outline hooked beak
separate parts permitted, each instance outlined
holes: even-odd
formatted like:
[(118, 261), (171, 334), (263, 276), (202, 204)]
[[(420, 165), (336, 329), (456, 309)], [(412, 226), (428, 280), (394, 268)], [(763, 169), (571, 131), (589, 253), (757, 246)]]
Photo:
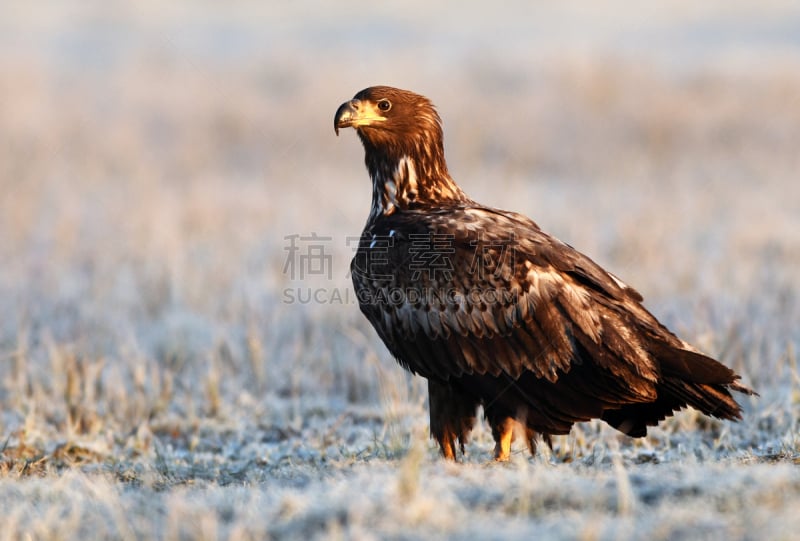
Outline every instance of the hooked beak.
[(334, 120), (334, 127), (336, 135), (338, 136), (340, 128), (344, 128), (352, 126), (353, 120), (357, 115), (360, 102), (355, 99), (344, 103), (337, 109)]
[(377, 122), (382, 122), (387, 119), (380, 114), (371, 102), (357, 99), (353, 99), (342, 104), (337, 110), (334, 119), (334, 127), (337, 137), (340, 129), (350, 127), (357, 128), (371, 125)]

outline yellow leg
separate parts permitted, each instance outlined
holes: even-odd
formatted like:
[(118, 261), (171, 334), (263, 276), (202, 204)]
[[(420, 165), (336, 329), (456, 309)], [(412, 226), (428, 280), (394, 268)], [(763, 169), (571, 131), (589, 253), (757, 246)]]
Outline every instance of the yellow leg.
[(463, 447), (475, 422), (476, 410), (478, 403), (475, 398), (462, 393), (456, 388), (444, 383), (429, 380), (430, 420), (431, 435), (438, 443), (443, 457), (450, 460), (456, 460), (456, 444), (459, 443), (463, 454)]
[(442, 439), (438, 441), (440, 448), (441, 453), (445, 459), (451, 460), (455, 461), (455, 452), (454, 439), (451, 434), (446, 434)]
[(493, 427), (493, 433), (496, 442), (495, 449), (495, 461), (508, 461), (510, 458), (510, 449), (514, 434), (514, 420), (509, 417), (502, 421), (498, 426)]

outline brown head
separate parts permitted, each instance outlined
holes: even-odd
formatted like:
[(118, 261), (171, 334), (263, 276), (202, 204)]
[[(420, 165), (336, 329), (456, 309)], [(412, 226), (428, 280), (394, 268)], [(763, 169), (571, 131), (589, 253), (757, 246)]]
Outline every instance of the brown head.
[(414, 206), (440, 206), (450, 203), (468, 201), (466, 196), (449, 176), (443, 150), (443, 137), (441, 119), (429, 99), (413, 92), (386, 86), (373, 86), (359, 92), (350, 100), (344, 103), (337, 109), (334, 119), (334, 126), (337, 136), (340, 128), (354, 127), (365, 148), (365, 161), (374, 187), (372, 213), (376, 215)]
[(386, 86), (373, 86), (357, 93), (353, 99), (341, 105), (335, 114), (334, 125), (337, 135), (340, 128), (353, 127), (366, 145), (378, 148), (390, 147), (407, 154), (425, 145), (435, 145), (442, 146), (442, 130), (440, 117), (429, 99), (413, 92)]

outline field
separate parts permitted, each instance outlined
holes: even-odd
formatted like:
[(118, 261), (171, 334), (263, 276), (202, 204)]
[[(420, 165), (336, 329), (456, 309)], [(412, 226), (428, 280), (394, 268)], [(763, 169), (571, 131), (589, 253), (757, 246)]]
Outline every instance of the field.
[[(239, 2), (227, 10), (204, 3), (26, 3), (10, 0), (0, 26), (0, 539), (463, 539), (791, 539), (800, 531), (800, 145), (800, 10), (782, 2), (674, 3), (633, 9), (625, 3), (539, 5), (520, 2), (488, 11), (420, 2), (266, 5)], [(489, 427), (477, 427), (463, 463), (445, 463), (429, 439), (425, 383), (399, 369), (359, 312), (349, 284), (350, 237), (360, 234), (371, 196), (360, 143), (349, 129), (334, 137), (332, 119), (337, 106), (363, 87), (380, 83), (408, 88), (430, 96), (443, 118), (450, 171), (469, 195), (487, 204), (523, 212), (642, 291), (648, 308), (682, 337), (735, 369), (761, 397), (740, 397), (745, 417), (740, 423), (721, 422), (684, 410), (637, 441), (598, 422), (583, 424), (531, 457), (518, 446), (509, 464), (493, 464)]]

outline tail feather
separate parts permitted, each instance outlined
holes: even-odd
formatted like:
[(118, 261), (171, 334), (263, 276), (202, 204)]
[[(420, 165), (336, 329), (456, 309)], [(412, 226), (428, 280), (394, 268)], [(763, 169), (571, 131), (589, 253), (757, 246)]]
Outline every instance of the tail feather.
[[(602, 418), (612, 426), (630, 436), (637, 437), (645, 437), (648, 426), (654, 426), (675, 412), (690, 406), (708, 415), (725, 420), (741, 420), (741, 408), (727, 389), (736, 387), (730, 386), (689, 383), (669, 378), (657, 386), (658, 397), (654, 402), (626, 405), (619, 409), (604, 411)], [(747, 394), (754, 394), (751, 390), (736, 384), (746, 390)]]
[(675, 377), (683, 380), (701, 384), (733, 384), (739, 377), (734, 371), (716, 360), (701, 353), (680, 347), (658, 340), (654, 340), (647, 346), (658, 361), (663, 375)]
[(669, 378), (664, 381), (663, 388), (666, 394), (673, 396), (680, 404), (690, 406), (704, 413), (721, 419), (732, 420), (741, 419), (741, 408), (725, 386), (693, 383)]
[(646, 435), (647, 426), (652, 426), (681, 409), (690, 406), (708, 415), (725, 420), (741, 420), (741, 407), (731, 395), (732, 390), (748, 395), (758, 395), (754, 391), (739, 382), (739, 376), (732, 370), (713, 359), (700, 353), (655, 340), (650, 349), (660, 364), (662, 379), (656, 386), (657, 398), (652, 402), (626, 405), (618, 409), (604, 411), (602, 418), (612, 426), (633, 437), (641, 437)]

